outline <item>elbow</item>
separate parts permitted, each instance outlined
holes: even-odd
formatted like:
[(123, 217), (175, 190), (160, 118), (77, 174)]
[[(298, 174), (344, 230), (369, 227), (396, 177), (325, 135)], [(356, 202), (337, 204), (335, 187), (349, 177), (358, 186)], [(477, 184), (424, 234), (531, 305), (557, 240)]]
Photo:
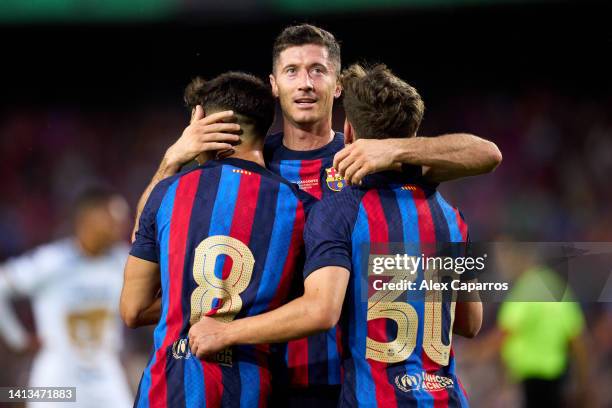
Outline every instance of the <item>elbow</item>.
[(120, 314), (122, 319), (126, 326), (133, 329), (141, 326), (140, 321), (139, 323), (140, 312), (138, 309), (128, 304), (122, 300), (120, 306)]
[(487, 162), (487, 172), (491, 172), (497, 168), (501, 164), (503, 157), (501, 152), (498, 147), (495, 143), (488, 141), (484, 141), (487, 145), (486, 148), (487, 154), (486, 152)]
[(138, 314), (136, 313), (129, 312), (125, 312), (121, 311), (121, 317), (126, 326), (132, 329), (139, 327), (138, 318)]
[(457, 302), (455, 318), (453, 327), (453, 331), (457, 334), (470, 339), (476, 337), (480, 331), (483, 319), (483, 310), (481, 302)]
[(341, 310), (331, 305), (318, 305), (313, 308), (313, 320), (314, 322), (313, 329), (318, 332), (327, 331), (335, 327), (339, 320)]
[(461, 333), (457, 333), (466, 338), (467, 338), (471, 339), (476, 337), (480, 331), (481, 327), (481, 322), (474, 322), (466, 326), (462, 331), (461, 329)]

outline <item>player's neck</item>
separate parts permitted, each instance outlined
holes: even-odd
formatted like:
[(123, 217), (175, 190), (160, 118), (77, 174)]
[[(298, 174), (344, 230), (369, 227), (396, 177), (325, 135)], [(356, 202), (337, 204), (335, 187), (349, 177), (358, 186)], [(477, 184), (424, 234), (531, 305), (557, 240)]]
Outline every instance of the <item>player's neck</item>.
[(248, 144), (242, 144), (234, 147), (234, 153), (225, 157), (240, 159), (253, 162), (265, 168), (265, 164), (263, 150), (263, 145), (259, 144), (255, 146)]
[(334, 133), (331, 127), (331, 119), (324, 122), (318, 123), (311, 126), (299, 126), (299, 127), (285, 119), (283, 130), (283, 145), (289, 149), (299, 151), (305, 151), (314, 150), (325, 146), (333, 140)]

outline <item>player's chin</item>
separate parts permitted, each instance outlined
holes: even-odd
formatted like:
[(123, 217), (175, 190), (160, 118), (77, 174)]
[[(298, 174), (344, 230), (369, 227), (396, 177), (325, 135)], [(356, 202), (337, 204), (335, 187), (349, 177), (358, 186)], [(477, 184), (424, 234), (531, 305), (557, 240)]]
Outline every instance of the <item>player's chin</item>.
[(314, 124), (320, 121), (321, 119), (320, 115), (314, 112), (295, 112), (292, 119), (296, 123), (300, 125), (309, 125)]

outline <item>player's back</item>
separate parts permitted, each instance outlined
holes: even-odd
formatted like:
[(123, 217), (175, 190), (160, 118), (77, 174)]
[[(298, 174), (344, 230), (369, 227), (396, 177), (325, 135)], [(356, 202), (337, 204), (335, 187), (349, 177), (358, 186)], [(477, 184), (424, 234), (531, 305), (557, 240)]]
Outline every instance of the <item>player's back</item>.
[(154, 335), (155, 352), (143, 375), (139, 391), (138, 406), (149, 406), (149, 395), (154, 395), (169, 406), (203, 406), (227, 406), (231, 400), (234, 406), (255, 406), (267, 400), (270, 379), (267, 364), (268, 346), (244, 346), (232, 348), (218, 354), (214, 362), (202, 362), (190, 353), (187, 336), (190, 326), (204, 314), (226, 321), (262, 313), (278, 306), (285, 301), (303, 248), (304, 207), (295, 188), (289, 183), (255, 163), (238, 159), (227, 159), (220, 161), (212, 161), (191, 171), (163, 181), (154, 191), (142, 217), (155, 219), (162, 287), (162, 315)]
[[(324, 212), (330, 214), (342, 209), (337, 225), (350, 243), (351, 271), (341, 322), (345, 337), (343, 367), (345, 372), (340, 407), (381, 407), (418, 406), (424, 403), (439, 406), (467, 406), (467, 401), (455, 374), (453, 353), (451, 347), (454, 306), (450, 301), (427, 301), (423, 298), (411, 297), (406, 290), (391, 290), (381, 287), (382, 282), (389, 282), (392, 275), (397, 275), (397, 270), (379, 274), (373, 272), (373, 257), (400, 254), (414, 257), (431, 256), (436, 243), (463, 242), (467, 240), (467, 229), (457, 210), (449, 205), (435, 188), (419, 182), (414, 174), (384, 172), (367, 177), (362, 188), (351, 187), (320, 203), (313, 210), (310, 220)], [(392, 281), (413, 280), (417, 288), (426, 277), (421, 267), (416, 274), (397, 277)]]

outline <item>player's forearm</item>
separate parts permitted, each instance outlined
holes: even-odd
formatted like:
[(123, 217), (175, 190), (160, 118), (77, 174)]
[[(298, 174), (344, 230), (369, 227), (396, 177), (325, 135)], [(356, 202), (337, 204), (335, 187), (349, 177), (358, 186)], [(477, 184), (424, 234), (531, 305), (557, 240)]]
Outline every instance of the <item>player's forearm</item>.
[(501, 162), (502, 158), (501, 153), (494, 143), (470, 134), (460, 133), (456, 134), (449, 134), (436, 137), (418, 137), (403, 139), (394, 139), (395, 149), (394, 161), (409, 164), (424, 166), (424, 175), (429, 181), (440, 182), (492, 172)]
[(154, 324), (158, 324), (161, 314), (161, 298), (157, 298), (152, 304), (140, 312), (132, 322), (131, 328), (140, 327)]
[(475, 302), (457, 302), (455, 309), (455, 317), (453, 325), (453, 333), (469, 338), (475, 337), (479, 332), (482, 324), (483, 316), (482, 302)]
[(162, 160), (158, 169), (150, 182), (139, 199), (136, 209), (135, 225), (134, 225), (132, 233), (132, 241), (134, 241), (136, 232), (138, 230), (139, 220), (143, 210), (150, 195), (155, 186), (162, 180), (168, 177), (175, 175), (181, 169), (181, 164), (168, 157), (168, 153), (167, 152)]
[(249, 344), (257, 344), (281, 342), (308, 336), (315, 333), (328, 330), (337, 323), (339, 315), (323, 309), (320, 303), (313, 299), (301, 297), (277, 309), (257, 316), (235, 320), (228, 325), (228, 329), (225, 333), (228, 345)]

